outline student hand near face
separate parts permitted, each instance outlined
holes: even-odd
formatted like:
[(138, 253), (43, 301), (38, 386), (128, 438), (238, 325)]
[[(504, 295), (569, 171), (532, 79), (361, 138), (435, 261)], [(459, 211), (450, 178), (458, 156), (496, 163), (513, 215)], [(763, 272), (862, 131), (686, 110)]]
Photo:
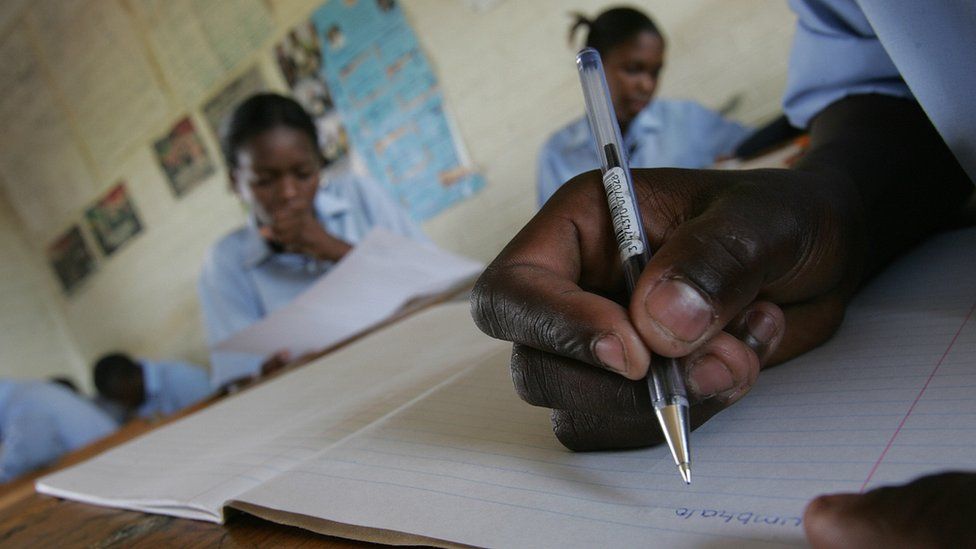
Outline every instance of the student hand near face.
[(349, 244), (329, 234), (315, 216), (312, 210), (299, 205), (289, 204), (276, 210), (271, 214), (270, 224), (261, 227), (260, 232), (267, 240), (277, 243), (288, 251), (326, 260), (337, 260), (344, 256), (351, 248)]
[(633, 170), (637, 196), (654, 254), (628, 303), (620, 301), (624, 284), (599, 174), (591, 171), (564, 186), (497, 257), (478, 282), (471, 298), (475, 321), (487, 334), (515, 342), (511, 367), (517, 391), (528, 403), (553, 408), (553, 431), (567, 447), (579, 450), (646, 446), (660, 441), (660, 430), (651, 412), (644, 377), (652, 355), (683, 357), (695, 425), (744, 396), (755, 382), (761, 366), (788, 359), (825, 341), (841, 322), (846, 302), (863, 280), (900, 252), (937, 228), (971, 191), (970, 182), (915, 102), (871, 95), (846, 98), (827, 108), (811, 125), (811, 148), (795, 169), (730, 172), (686, 170)]
[(949, 548), (976, 547), (976, 473), (953, 472), (923, 477), (902, 486), (878, 488), (863, 494), (841, 494), (818, 497), (809, 504), (804, 515), (804, 526), (808, 540), (815, 549), (841, 549), (867, 547), (897, 548), (902, 547)]
[(257, 135), (239, 152), (235, 180), (240, 188), (245, 201), (249, 201), (261, 227), (261, 236), (289, 251), (327, 260), (340, 260), (351, 248), (349, 244), (328, 233), (315, 216), (314, 201), (319, 184), (322, 157), (307, 135), (296, 129), (280, 126)]

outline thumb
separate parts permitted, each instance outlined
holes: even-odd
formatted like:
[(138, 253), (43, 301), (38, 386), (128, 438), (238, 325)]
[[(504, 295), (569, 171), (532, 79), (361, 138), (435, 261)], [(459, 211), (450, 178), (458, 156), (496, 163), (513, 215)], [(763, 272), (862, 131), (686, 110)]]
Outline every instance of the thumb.
[(771, 279), (773, 266), (779, 263), (771, 254), (778, 253), (769, 235), (758, 230), (733, 204), (711, 208), (698, 217), (679, 225), (650, 261), (639, 279), (630, 307), (630, 316), (646, 344), (656, 353), (674, 357), (684, 356), (695, 350), (719, 332), (747, 306), (755, 300), (765, 281)]

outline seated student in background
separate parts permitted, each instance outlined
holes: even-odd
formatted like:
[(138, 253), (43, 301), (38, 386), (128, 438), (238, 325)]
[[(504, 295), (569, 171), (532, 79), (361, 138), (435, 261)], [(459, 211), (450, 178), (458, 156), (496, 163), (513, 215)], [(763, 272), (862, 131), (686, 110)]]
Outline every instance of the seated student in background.
[(137, 361), (123, 353), (112, 353), (104, 356), (97, 361), (93, 370), (94, 382), (100, 397), (123, 408), (126, 418), (136, 416), (144, 418), (169, 415), (205, 399), (213, 393), (207, 371), (194, 365), (180, 362), (159, 362), (144, 360)]
[(0, 482), (7, 482), (23, 474), (52, 463), (64, 454), (108, 435), (117, 429), (117, 423), (82, 396), (76, 394), (61, 383), (45, 381), (0, 380)]
[[(570, 30), (570, 41), (581, 26), (587, 29), (586, 46), (596, 48), (601, 55), (610, 91), (631, 168), (656, 167), (700, 168), (709, 166), (719, 157), (731, 154), (735, 148), (749, 133), (748, 129), (692, 101), (653, 99), (664, 64), (665, 40), (655, 23), (645, 14), (635, 9), (621, 7), (607, 10), (591, 21), (580, 14)], [(543, 205), (562, 184), (576, 175), (600, 167), (587, 119), (583, 116), (558, 131), (544, 144), (538, 159), (537, 188), (538, 206)]]
[[(793, 124), (810, 131), (810, 148), (792, 169), (735, 171), (656, 169), (632, 170), (645, 226), (655, 253), (643, 272), (628, 303), (615, 302), (623, 282), (616, 249), (599, 172), (583, 173), (559, 191), (487, 268), (472, 293), (472, 309), (479, 326), (490, 335), (516, 342), (511, 368), (518, 392), (529, 403), (550, 407), (555, 435), (568, 447), (578, 450), (642, 447), (661, 442), (643, 379), (652, 354), (682, 358), (696, 424), (745, 397), (765, 366), (797, 356), (830, 338), (843, 319), (846, 306), (858, 288), (900, 254), (953, 220), (973, 194), (976, 177), (976, 108), (971, 95), (976, 82), (975, 4), (971, 2), (924, 3), (869, 0), (793, 0), (798, 17), (784, 106)], [(803, 526), (814, 547), (976, 547), (976, 471), (922, 477), (908, 485), (816, 498), (807, 508)]]
[[(241, 103), (233, 113), (221, 139), (234, 190), (247, 205), (252, 214), (247, 225), (222, 238), (208, 252), (199, 281), (199, 293), (209, 344), (214, 345), (286, 304), (321, 277), (375, 226), (425, 242), (426, 237), (403, 209), (373, 180), (351, 173), (324, 178), (321, 173), (323, 166), (315, 123), (295, 100), (275, 94), (258, 94)], [(279, 367), (290, 358), (282, 352), (266, 358), (240, 353), (214, 352), (212, 356), (213, 384), (218, 385)]]

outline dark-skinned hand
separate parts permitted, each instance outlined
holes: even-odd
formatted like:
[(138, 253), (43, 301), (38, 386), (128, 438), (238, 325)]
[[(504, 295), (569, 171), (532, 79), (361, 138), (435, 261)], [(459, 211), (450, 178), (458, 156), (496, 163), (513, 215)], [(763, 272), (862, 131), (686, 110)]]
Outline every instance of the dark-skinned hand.
[(315, 216), (310, 208), (287, 205), (274, 211), (271, 215), (271, 220), (270, 224), (262, 226), (260, 232), (265, 239), (277, 243), (288, 251), (324, 260), (339, 261), (351, 248), (350, 244), (329, 234)]
[(652, 356), (683, 357), (689, 390), (694, 401), (693, 420), (698, 423), (747, 394), (763, 364), (798, 354), (829, 337), (841, 320), (844, 300), (854, 287), (844, 266), (854, 264), (850, 242), (857, 241), (857, 224), (847, 223), (817, 175), (784, 170), (732, 172), (661, 169), (632, 171), (651, 246), (657, 250), (638, 282), (632, 300), (624, 300), (621, 269), (598, 172), (584, 174), (564, 186), (488, 268), (476, 286), (472, 302), (476, 321), (487, 334), (516, 342), (511, 367), (517, 391), (529, 403), (552, 408), (555, 434), (570, 449), (595, 449), (645, 446), (660, 441), (643, 379)]
[(901, 252), (934, 231), (963, 203), (973, 187), (917, 104), (906, 100), (869, 95), (848, 97), (830, 106), (813, 121), (810, 150), (792, 170), (720, 171), (661, 169), (632, 170), (636, 193), (653, 254), (630, 300), (623, 297), (624, 284), (599, 172), (583, 174), (564, 185), (488, 267), (472, 292), (472, 314), (479, 327), (489, 335), (515, 342), (511, 366), (516, 390), (527, 403), (551, 408), (555, 436), (571, 450), (641, 447), (660, 442), (660, 431), (650, 409), (644, 378), (652, 356), (681, 357), (691, 395), (693, 427), (744, 396), (756, 381), (760, 368), (793, 357), (827, 340), (841, 322), (846, 303), (864, 280)]
[(902, 486), (878, 488), (863, 494), (843, 494), (820, 496), (809, 503), (804, 516), (804, 527), (809, 542), (816, 549), (850, 549), (867, 547), (902, 548), (951, 548), (976, 547), (976, 473), (952, 472), (923, 477)]

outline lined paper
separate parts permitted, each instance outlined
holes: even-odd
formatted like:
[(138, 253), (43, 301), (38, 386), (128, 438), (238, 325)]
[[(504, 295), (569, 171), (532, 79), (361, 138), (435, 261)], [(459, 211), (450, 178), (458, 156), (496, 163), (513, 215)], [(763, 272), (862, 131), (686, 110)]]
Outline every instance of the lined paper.
[(976, 469), (976, 366), (976, 229), (939, 236), (895, 265), (858, 295), (838, 333), (825, 345), (783, 366), (765, 371), (749, 395), (692, 434), (694, 484), (683, 485), (666, 449), (574, 454), (561, 447), (551, 433), (548, 411), (521, 403), (511, 387), (508, 345), (479, 335), (471, 324), (465, 303), (438, 307), (364, 339), (342, 351), (73, 468), (40, 480), (38, 490), (79, 500), (219, 521), (224, 503), (273, 520), (334, 534), (376, 541), (446, 545), (561, 547), (587, 546), (768, 547), (803, 545), (801, 515), (808, 500), (824, 492), (861, 490), (949, 469)]
[(429, 539), (481, 546), (647, 546), (690, 547), (803, 545), (801, 518), (805, 504), (818, 493), (859, 490), (950, 468), (976, 468), (976, 398), (976, 326), (972, 317), (976, 295), (976, 230), (942, 236), (902, 261), (858, 297), (838, 334), (826, 345), (786, 365), (764, 372), (751, 394), (692, 434), (694, 484), (684, 487), (665, 448), (628, 452), (573, 454), (561, 448), (551, 434), (547, 412), (521, 403), (513, 392), (507, 370), (508, 354), (502, 350), (407, 408), (239, 497), (250, 511), (280, 519), (275, 509), (306, 518), (290, 521), (328, 533), (338, 531), (326, 521), (369, 527), (342, 534), (391, 542), (388, 531), (408, 532)]
[[(467, 302), (446, 304), (415, 315), (306, 366), (278, 377), (76, 466), (40, 479), (37, 486), (39, 492), (98, 504), (213, 521), (222, 521), (222, 508), (227, 500), (281, 473), (413, 399), (477, 358), (506, 345), (483, 337), (471, 323)], [(451, 340), (430, 339), (429, 334), (451, 332)]]

